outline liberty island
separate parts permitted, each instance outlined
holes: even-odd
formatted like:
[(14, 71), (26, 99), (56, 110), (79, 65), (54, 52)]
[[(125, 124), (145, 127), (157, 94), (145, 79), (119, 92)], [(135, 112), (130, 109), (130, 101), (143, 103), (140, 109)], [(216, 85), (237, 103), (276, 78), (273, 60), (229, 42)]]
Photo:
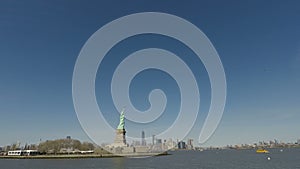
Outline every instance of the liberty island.
[(120, 114), (120, 116), (119, 125), (117, 126), (115, 139), (113, 143), (105, 146), (104, 149), (116, 155), (125, 156), (149, 156), (163, 154), (167, 154), (167, 149), (165, 149), (161, 146), (154, 146), (156, 145), (149, 146), (145, 145), (133, 146), (128, 146), (130, 145), (126, 143), (126, 139), (125, 120), (125, 109), (123, 109)]

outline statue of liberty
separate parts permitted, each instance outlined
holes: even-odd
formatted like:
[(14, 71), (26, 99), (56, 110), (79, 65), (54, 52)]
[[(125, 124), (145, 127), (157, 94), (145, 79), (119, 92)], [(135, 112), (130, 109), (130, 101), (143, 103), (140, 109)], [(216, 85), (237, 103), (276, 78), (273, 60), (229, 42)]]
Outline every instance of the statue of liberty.
[(120, 121), (118, 126), (117, 129), (121, 129), (121, 130), (125, 129), (125, 117), (124, 110), (125, 112), (124, 108), (121, 112), (120, 117)]
[(126, 142), (126, 138), (125, 133), (126, 135), (125, 124), (125, 113), (124, 115), (125, 110), (124, 108), (121, 112), (120, 117), (120, 121), (116, 131), (116, 135), (114, 143), (114, 147), (122, 147), (127, 146)]

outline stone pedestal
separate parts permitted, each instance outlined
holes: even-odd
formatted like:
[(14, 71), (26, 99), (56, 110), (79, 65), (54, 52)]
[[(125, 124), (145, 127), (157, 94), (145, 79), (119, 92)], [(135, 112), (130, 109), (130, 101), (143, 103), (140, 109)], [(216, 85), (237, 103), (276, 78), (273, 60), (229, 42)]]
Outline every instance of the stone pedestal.
[(126, 146), (126, 139), (125, 135), (126, 133), (125, 129), (117, 129), (116, 132), (116, 136), (114, 141), (114, 145)]

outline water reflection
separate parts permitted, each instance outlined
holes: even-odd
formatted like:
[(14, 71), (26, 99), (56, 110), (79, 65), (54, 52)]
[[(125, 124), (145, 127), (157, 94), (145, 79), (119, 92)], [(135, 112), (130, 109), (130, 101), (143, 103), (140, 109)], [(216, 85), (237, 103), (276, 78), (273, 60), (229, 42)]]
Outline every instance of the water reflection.
[(112, 159), (113, 163), (114, 169), (124, 169), (125, 167), (125, 158), (121, 157), (119, 158), (114, 158)]

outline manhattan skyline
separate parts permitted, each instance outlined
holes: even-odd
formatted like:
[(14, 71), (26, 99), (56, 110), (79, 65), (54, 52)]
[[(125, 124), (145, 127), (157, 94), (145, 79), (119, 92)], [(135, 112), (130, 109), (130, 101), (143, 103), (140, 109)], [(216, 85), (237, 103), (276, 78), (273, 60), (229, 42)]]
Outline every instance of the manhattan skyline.
[[(222, 62), (226, 76), (227, 88), (227, 98), (224, 113), (218, 128), (212, 136), (204, 145), (221, 146), (231, 144), (253, 143), (263, 140), (278, 140), (288, 142), (299, 139), (300, 97), (300, 22), (299, 1), (272, 1), (272, 3), (256, 1), (247, 2), (231, 1), (222, 2), (216, 1), (199, 1), (178, 2), (166, 1), (162, 2), (144, 1), (81, 2), (77, 1), (72, 2), (66, 1), (37, 2), (33, 1), (20, 2), (12, 1), (0, 1), (0, 78), (0, 114), (1, 118), (0, 129), (1, 138), (0, 145), (6, 145), (19, 141), (23, 143), (37, 143), (42, 139), (43, 141), (71, 136), (84, 141), (91, 141), (81, 127), (74, 109), (72, 97), (72, 77), (75, 63), (81, 49), (89, 37), (100, 28), (109, 22), (125, 15), (141, 12), (160, 12), (169, 13), (184, 18), (195, 25), (206, 34), (216, 49)], [(96, 95), (99, 106), (111, 126), (117, 128), (119, 114), (113, 104), (110, 93), (110, 79), (115, 68), (121, 60), (134, 51), (146, 48), (160, 48), (171, 51), (181, 57), (190, 67), (196, 78), (201, 96), (200, 110), (194, 126), (186, 138), (193, 138), (196, 146), (201, 128), (206, 117), (210, 102), (210, 85), (207, 73), (204, 66), (185, 45), (171, 38), (159, 35), (147, 34), (128, 38), (115, 46), (107, 54), (97, 73), (96, 82)], [(144, 111), (149, 108), (148, 95), (151, 90), (158, 88), (163, 89), (168, 99), (165, 115), (153, 123), (142, 125), (126, 121), (126, 131), (133, 136), (139, 136), (143, 129), (148, 138), (166, 129), (176, 118), (180, 103), (180, 95), (175, 80), (164, 72), (154, 69), (141, 72), (134, 78), (130, 87), (130, 95), (132, 103), (137, 109)]]

